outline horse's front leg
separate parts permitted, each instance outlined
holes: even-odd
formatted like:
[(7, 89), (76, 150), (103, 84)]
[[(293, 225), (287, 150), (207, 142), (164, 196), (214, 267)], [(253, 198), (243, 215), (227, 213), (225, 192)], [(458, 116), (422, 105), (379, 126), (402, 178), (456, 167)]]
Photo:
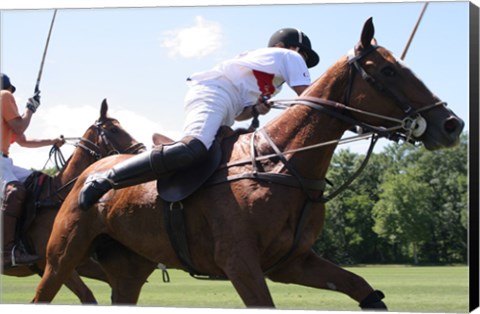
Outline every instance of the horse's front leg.
[(90, 220), (83, 221), (78, 217), (83, 213), (79, 212), (73, 214), (69, 207), (60, 211), (56, 219), (47, 245), (46, 256), (46, 265), (44, 273), (38, 286), (36, 292), (33, 302), (38, 303), (44, 303), (52, 301), (63, 283), (72, 278), (72, 274), (75, 275), (75, 266), (80, 265), (86, 256), (92, 240), (96, 235)]
[(262, 308), (273, 308), (274, 304), (260, 265), (258, 255), (252, 247), (240, 241), (235, 243), (226, 243), (225, 246), (217, 246), (215, 260), (217, 264), (224, 272), (231, 282), (244, 303), (247, 307)]
[[(70, 254), (63, 255), (55, 248), (50, 249), (50, 244), (47, 248), (47, 263), (41, 280), (37, 288), (35, 296), (32, 302), (37, 303), (48, 303), (52, 301), (64, 283), (74, 292), (76, 292), (77, 288), (71, 289), (76, 283), (71, 281), (75, 278), (75, 263), (62, 262), (70, 258)], [(63, 258), (67, 256), (67, 259)]]
[(384, 296), (382, 292), (374, 290), (363, 278), (336, 265), (317, 255), (313, 251), (303, 256), (297, 258), (281, 269), (273, 273), (268, 276), (271, 280), (284, 283), (291, 283), (323, 289), (341, 292), (346, 294), (358, 302), (361, 309), (367, 309), (388, 310), (382, 300)]

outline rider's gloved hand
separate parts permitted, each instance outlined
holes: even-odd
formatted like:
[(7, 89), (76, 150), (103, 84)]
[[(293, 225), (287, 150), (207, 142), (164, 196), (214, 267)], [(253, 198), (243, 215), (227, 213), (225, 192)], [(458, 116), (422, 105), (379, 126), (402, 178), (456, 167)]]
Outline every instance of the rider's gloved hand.
[(270, 97), (266, 96), (260, 96), (260, 97), (255, 105), (255, 107), (253, 108), (256, 112), (258, 114), (264, 115), (268, 113), (270, 110), (270, 104), (268, 101)]
[(29, 98), (27, 102), (26, 107), (34, 113), (35, 113), (37, 109), (40, 105), (40, 91), (38, 91), (30, 98)]
[(65, 139), (63, 135), (62, 135), (59, 137), (55, 138), (50, 141), (52, 141), (52, 145), (54, 145), (58, 148), (59, 148), (65, 144)]

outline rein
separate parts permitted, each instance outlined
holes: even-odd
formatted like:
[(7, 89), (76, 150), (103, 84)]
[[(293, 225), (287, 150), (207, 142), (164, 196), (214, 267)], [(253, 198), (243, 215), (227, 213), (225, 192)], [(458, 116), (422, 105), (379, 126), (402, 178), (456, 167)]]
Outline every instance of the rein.
[[(291, 174), (300, 182), (300, 186), (304, 190), (302, 179), (288, 163), (284, 156), (286, 155), (330, 145), (347, 143), (371, 137), (371, 142), (364, 160), (357, 171), (342, 185), (328, 196), (323, 198), (325, 202), (330, 200), (348, 187), (361, 172), (367, 164), (375, 145), (379, 138), (385, 138), (389, 140), (410, 142), (415, 143), (415, 139), (423, 134), (426, 129), (426, 120), (419, 114), (441, 106), (446, 106), (446, 102), (438, 102), (415, 110), (408, 101), (402, 99), (364, 70), (359, 61), (367, 55), (379, 48), (373, 45), (368, 48), (362, 50), (360, 54), (350, 53), (348, 57), (348, 63), (350, 70), (348, 88), (345, 99), (345, 103), (350, 98), (353, 84), (353, 78), (356, 70), (361, 76), (366, 81), (375, 89), (386, 94), (395, 101), (405, 114), (404, 118), (400, 119), (351, 107), (339, 102), (312, 96), (303, 96), (290, 100), (269, 100), (270, 107), (276, 109), (286, 109), (295, 105), (304, 105), (362, 129), (361, 133), (356, 136), (312, 145), (282, 152), (276, 146), (262, 129), (262, 133), (271, 147), (276, 151), (273, 155), (255, 156), (254, 142), (255, 132), (252, 138), (250, 159), (225, 164), (220, 168), (227, 168), (251, 163), (254, 170), (253, 175), (246, 174), (227, 177), (227, 181), (245, 178), (259, 178), (257, 171), (256, 162), (272, 158), (279, 158)], [(361, 115), (378, 118), (397, 124), (388, 128), (371, 125), (361, 121), (347, 114), (349, 112), (354, 112)]]
[[(271, 108), (278, 109), (285, 109), (294, 105), (304, 105), (330, 115), (343, 121), (359, 127), (363, 130), (370, 131), (370, 134), (375, 134), (393, 141), (398, 141), (402, 139), (406, 142), (413, 142), (412, 135), (414, 136), (420, 120), (416, 117), (421, 112), (427, 111), (439, 106), (446, 106), (446, 102), (438, 102), (428, 106), (413, 111), (403, 119), (398, 119), (383, 115), (350, 107), (341, 103), (329, 100), (311, 96), (303, 96), (290, 100), (279, 100), (273, 101)], [(397, 123), (397, 125), (389, 128), (374, 126), (361, 121), (341, 112), (344, 111), (349, 111), (368, 116), (382, 119), (388, 121)], [(404, 130), (405, 134), (400, 132)]]

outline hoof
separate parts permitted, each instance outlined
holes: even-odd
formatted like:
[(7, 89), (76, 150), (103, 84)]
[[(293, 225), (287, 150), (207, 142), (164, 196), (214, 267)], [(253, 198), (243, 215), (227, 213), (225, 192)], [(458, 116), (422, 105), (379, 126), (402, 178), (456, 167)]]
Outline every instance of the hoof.
[(359, 306), (360, 306), (362, 310), (371, 310), (388, 311), (388, 310), (385, 304), (382, 300), (385, 296), (381, 291), (376, 290), (371, 293), (361, 302)]

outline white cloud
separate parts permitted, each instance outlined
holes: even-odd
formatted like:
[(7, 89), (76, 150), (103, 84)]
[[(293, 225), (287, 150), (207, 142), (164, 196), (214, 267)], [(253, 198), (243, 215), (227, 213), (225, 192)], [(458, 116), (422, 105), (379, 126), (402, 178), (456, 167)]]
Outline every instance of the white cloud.
[(160, 133), (175, 140), (179, 140), (181, 137), (181, 131), (166, 130), (157, 122), (129, 110), (120, 110), (118, 111), (112, 111), (111, 116), (119, 120), (119, 121), (126, 131), (130, 133), (137, 141), (141, 142), (146, 145), (147, 149), (150, 149), (153, 144), (152, 141), (152, 137), (153, 133)]
[(174, 58), (179, 56), (185, 58), (198, 58), (203, 57), (212, 53), (220, 48), (222, 44), (222, 32), (221, 25), (217, 22), (205, 20), (202, 16), (196, 16), (194, 26), (167, 31), (163, 34), (165, 38), (162, 41), (162, 46), (168, 49), (170, 57)]

